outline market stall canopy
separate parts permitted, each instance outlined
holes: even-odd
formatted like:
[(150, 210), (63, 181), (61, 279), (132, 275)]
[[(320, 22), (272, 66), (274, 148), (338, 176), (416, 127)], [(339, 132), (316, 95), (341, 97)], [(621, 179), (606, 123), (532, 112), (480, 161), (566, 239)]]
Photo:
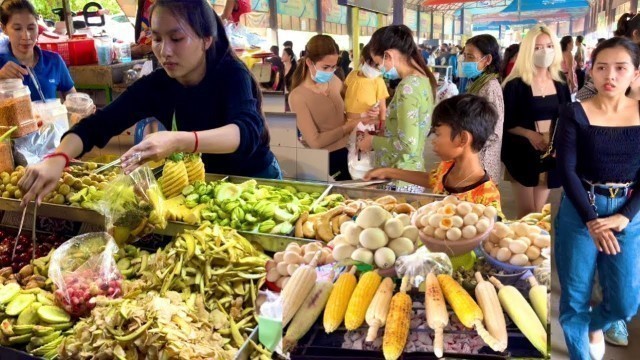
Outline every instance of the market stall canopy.
[(136, 0), (117, 0), (118, 3), (120, 7), (123, 11), (126, 16), (129, 17), (136, 17), (137, 9), (137, 5), (138, 1)]
[(501, 13), (510, 13), (543, 11), (558, 10), (577, 9), (586, 10), (589, 6), (589, 2), (585, 0), (514, 0), (511, 4), (501, 11)]

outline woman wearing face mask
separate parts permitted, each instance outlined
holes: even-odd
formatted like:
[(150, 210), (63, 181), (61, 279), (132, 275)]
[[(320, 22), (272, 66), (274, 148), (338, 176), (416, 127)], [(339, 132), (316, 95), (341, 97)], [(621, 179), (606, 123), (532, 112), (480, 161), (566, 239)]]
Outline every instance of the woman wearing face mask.
[(560, 187), (559, 180), (553, 168), (553, 155), (549, 148), (557, 119), (559, 106), (571, 102), (569, 90), (562, 77), (560, 63), (562, 58), (559, 43), (553, 33), (546, 26), (537, 26), (528, 31), (522, 42), (514, 68), (503, 84), (503, 93), (505, 108), (504, 129), (502, 149), (502, 159), (505, 165), (516, 197), (517, 217), (521, 218), (527, 214), (541, 211), (548, 198), (550, 189)]
[[(352, 71), (347, 77), (345, 81), (343, 92), (345, 96), (345, 108), (348, 119), (358, 119), (365, 123), (370, 122), (376, 125), (378, 130), (382, 129), (384, 125), (386, 117), (386, 100), (389, 96), (388, 90), (380, 72), (376, 67), (370, 53), (370, 48), (367, 44), (361, 52), (360, 67), (360, 71)], [(377, 118), (369, 118), (368, 113), (376, 108), (380, 111)]]
[(504, 118), (504, 104), (502, 90), (499, 80), (499, 68), (500, 64), (499, 45), (496, 39), (490, 35), (479, 35), (469, 39), (465, 45), (464, 60), (460, 65), (460, 75), (466, 78), (466, 88), (464, 92), (486, 98), (495, 108), (499, 117), (493, 134), (487, 141), (480, 154), (481, 161), (485, 169), (493, 181), (498, 185), (502, 177), (502, 171), (501, 154)]
[(55, 187), (70, 159), (79, 157), (96, 146), (104, 147), (112, 137), (118, 135), (141, 119), (155, 117), (169, 130), (174, 124), (178, 131), (163, 131), (149, 135), (139, 144), (133, 147), (121, 157), (124, 171), (128, 173), (147, 161), (163, 159), (175, 152), (202, 153), (206, 171), (260, 178), (281, 178), (280, 168), (269, 147), (269, 134), (262, 114), (260, 88), (245, 65), (239, 60), (230, 46), (221, 21), (206, 0), (157, 0), (151, 11), (152, 48), (162, 67), (137, 81), (111, 104), (74, 126), (63, 138), (55, 153), (50, 154), (39, 164), (28, 167), (19, 184), (24, 193), (23, 205), (36, 198), (38, 202)]
[[(619, 18), (617, 25), (617, 28), (614, 33), (615, 36), (628, 38), (637, 44), (640, 44), (640, 14), (626, 13)], [(576, 93), (576, 99), (580, 101), (584, 101), (596, 95), (598, 91), (593, 82), (593, 79), (589, 78), (581, 89)], [(627, 94), (626, 95), (640, 101), (640, 77), (632, 82)]]
[[(640, 283), (637, 278), (640, 271), (640, 243), (637, 239), (640, 235), (640, 141), (640, 117), (638, 101), (624, 95), (630, 85), (639, 75), (640, 51), (632, 41), (617, 37), (602, 42), (593, 52), (591, 76), (598, 91), (595, 96), (584, 102), (571, 104), (562, 109), (557, 130), (557, 151), (558, 165), (565, 193), (555, 222), (555, 256), (561, 288), (559, 321), (562, 325), (570, 359), (603, 359), (605, 352), (605, 338), (602, 331), (613, 325), (629, 321), (637, 313), (640, 303)], [(590, 309), (589, 299), (596, 274), (596, 268), (603, 295), (601, 303)]]
[[(20, 79), (29, 87), (31, 95), (33, 101), (57, 98), (59, 91), (63, 98), (68, 94), (76, 91), (68, 70), (60, 55), (52, 52), (41, 50), (36, 44), (38, 33), (37, 15), (34, 6), (27, 0), (5, 0), (0, 6), (0, 20), (3, 32), (9, 37), (9, 52), (0, 55), (0, 79)], [(30, 77), (27, 67), (32, 69), (45, 99), (41, 99), (35, 82)]]
[[(379, 29), (373, 34), (370, 44), (372, 58), (379, 67), (384, 76), (391, 80), (401, 79), (389, 107), (384, 136), (373, 136), (366, 133), (359, 145), (361, 151), (375, 151), (376, 167), (387, 167), (417, 171), (425, 171), (424, 157), (423, 155), (428, 132), (430, 128), (435, 96), (436, 80), (426, 64), (414, 40), (412, 31), (406, 25), (393, 25)], [(397, 182), (392, 186), (400, 191), (423, 192), (423, 188), (403, 182)]]
[(339, 55), (337, 46), (334, 40), (328, 35), (316, 35), (305, 45), (306, 56), (302, 58), (293, 76), (292, 87), (289, 97), (289, 101), (292, 111), (296, 113), (297, 126), (306, 145), (314, 149), (325, 149), (329, 151), (329, 159), (330, 175), (339, 181), (351, 179), (348, 169), (348, 155), (347, 144), (349, 135), (361, 119), (353, 119), (345, 120), (344, 109), (344, 101), (341, 95), (343, 84), (334, 74), (337, 67)]

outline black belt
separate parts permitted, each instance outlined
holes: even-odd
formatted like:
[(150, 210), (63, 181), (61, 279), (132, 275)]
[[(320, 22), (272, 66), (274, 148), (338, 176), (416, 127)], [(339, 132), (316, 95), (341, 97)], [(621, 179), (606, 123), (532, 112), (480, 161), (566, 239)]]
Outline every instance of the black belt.
[(628, 186), (617, 186), (597, 185), (593, 185), (588, 183), (583, 180), (582, 182), (584, 187), (588, 192), (592, 192), (595, 194), (605, 196), (611, 198), (618, 198), (630, 196), (632, 190), (633, 184), (629, 184)]

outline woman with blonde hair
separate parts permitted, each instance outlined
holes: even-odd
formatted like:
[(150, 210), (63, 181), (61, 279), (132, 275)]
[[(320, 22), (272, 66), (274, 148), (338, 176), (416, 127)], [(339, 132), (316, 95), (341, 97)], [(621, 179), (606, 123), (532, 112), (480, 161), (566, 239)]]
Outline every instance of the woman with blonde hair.
[(553, 136), (560, 105), (570, 103), (571, 99), (568, 87), (561, 73), (562, 50), (556, 36), (545, 26), (536, 26), (527, 33), (520, 46), (518, 57), (512, 71), (503, 83), (503, 91), (505, 108), (504, 133), (502, 151), (502, 159), (507, 170), (508, 179), (512, 182), (519, 218), (533, 212), (540, 212), (549, 195), (549, 190), (560, 186), (559, 180), (554, 170)]

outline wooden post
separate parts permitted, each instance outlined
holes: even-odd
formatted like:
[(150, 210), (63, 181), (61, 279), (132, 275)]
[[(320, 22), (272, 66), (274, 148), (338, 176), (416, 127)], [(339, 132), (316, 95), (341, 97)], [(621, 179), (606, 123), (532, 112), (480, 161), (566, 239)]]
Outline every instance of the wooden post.
[(72, 16), (70, 8), (69, 0), (64, 0), (62, 1), (63, 9), (64, 19), (66, 26), (67, 31), (67, 35), (68, 35), (70, 39), (74, 32), (74, 30)]

